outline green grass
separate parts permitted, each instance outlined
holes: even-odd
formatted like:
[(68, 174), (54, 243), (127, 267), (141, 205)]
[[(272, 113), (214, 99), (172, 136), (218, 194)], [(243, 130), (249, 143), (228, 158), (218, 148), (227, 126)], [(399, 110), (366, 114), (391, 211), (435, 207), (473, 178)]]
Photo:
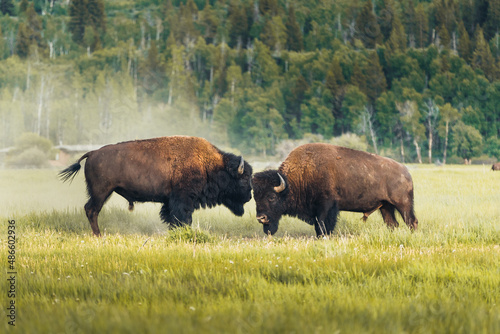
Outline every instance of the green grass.
[(82, 208), (86, 200), (82, 174), (70, 186), (57, 182), (55, 171), (0, 171), (0, 250), (5, 276), (7, 271), (7, 219), (17, 219), (17, 317), (15, 330), (8, 325), (5, 314), (7, 281), (0, 283), (1, 332), (39, 333), (336, 333), (499, 333), (500, 326), (500, 175), (480, 166), (454, 166), (441, 168), (428, 166), (409, 166), (414, 179), (416, 213), (420, 223), (419, 230), (412, 234), (402, 222), (400, 228), (392, 232), (387, 229), (378, 213), (371, 215), (366, 224), (361, 221), (361, 214), (341, 213), (335, 234), (328, 239), (317, 240), (312, 227), (294, 218), (282, 219), (277, 237), (266, 238), (255, 218), (255, 203), (249, 202), (242, 218), (235, 217), (224, 208), (197, 211), (193, 218), (193, 228), (169, 231), (159, 220), (159, 205), (139, 204), (134, 212), (127, 212), (128, 203), (114, 195), (99, 218), (101, 231), (105, 231), (103, 239), (93, 237)]

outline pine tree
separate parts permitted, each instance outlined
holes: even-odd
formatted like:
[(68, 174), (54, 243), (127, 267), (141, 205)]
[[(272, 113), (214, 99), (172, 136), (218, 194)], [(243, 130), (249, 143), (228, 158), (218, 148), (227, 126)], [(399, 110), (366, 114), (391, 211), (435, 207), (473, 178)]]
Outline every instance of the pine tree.
[(370, 53), (368, 62), (365, 73), (365, 91), (364, 91), (370, 102), (374, 105), (376, 99), (386, 90), (387, 86), (387, 82), (380, 63), (379, 57), (376, 51)]
[(414, 47), (415, 45), (415, 38), (417, 29), (416, 24), (416, 17), (414, 1), (412, 0), (408, 0), (405, 4), (404, 8), (403, 9), (403, 22), (405, 30), (408, 35), (410, 43), (410, 47)]
[(371, 0), (368, 0), (362, 8), (361, 11), (356, 20), (356, 30), (355, 37), (361, 40), (366, 48), (375, 48), (376, 44), (382, 42), (382, 36), (378, 22), (377, 24), (377, 19), (373, 11), (372, 4)]
[(276, 0), (259, 0), (258, 3), (259, 12), (263, 15), (267, 15), (268, 13), (271, 17), (272, 16), (276, 15), (278, 12), (278, 1)]
[(434, 2), (435, 12), (436, 26), (442, 28), (440, 27), (444, 25), (447, 31), (454, 31), (456, 27), (456, 21), (457, 3), (453, 0), (435, 0)]
[(448, 30), (444, 24), (442, 24), (439, 29), (438, 31), (438, 35), (440, 39), (440, 44), (445, 48), (449, 48), (450, 46), (451, 41), (450, 36)]
[(229, 9), (228, 20), (230, 24), (229, 35), (230, 39), (229, 46), (234, 47), (244, 47), (248, 41), (248, 23), (247, 19), (246, 14), (243, 7), (238, 2), (234, 1), (230, 3)]
[[(85, 44), (89, 47), (89, 37), (90, 31), (93, 31), (94, 35), (92, 45), (92, 49), (96, 48), (100, 43), (100, 36), (106, 32), (106, 17), (103, 0), (72, 0), (69, 7), (69, 13), (70, 19), (68, 27), (74, 41), (79, 44)], [(87, 29), (87, 38), (85, 38), (86, 31)]]
[(69, 30), (72, 34), (73, 41), (79, 44), (83, 42), (83, 38), (85, 33), (85, 26), (87, 25), (88, 19), (87, 0), (72, 0), (69, 7), (69, 14), (70, 18), (69, 25)]
[(382, 0), (378, 6), (378, 11), (379, 15), (378, 20), (380, 28), (380, 31), (383, 36), (384, 41), (388, 40), (391, 34), (394, 29), (394, 20), (397, 16), (393, 0)]
[(106, 31), (106, 18), (104, 4), (103, 0), (87, 0), (88, 20), (87, 24), (93, 27), (102, 34)]
[(486, 20), (483, 27), (484, 31), (484, 36), (486, 40), (491, 40), (496, 34), (500, 32), (500, 0), (489, 0), (489, 4), (488, 9)]
[(354, 61), (353, 71), (350, 80), (351, 80), (351, 84), (357, 87), (363, 92), (365, 92), (366, 88), (366, 79), (364, 74), (361, 68), (358, 60)]
[(284, 48), (286, 44), (287, 39), (286, 28), (282, 21), (281, 16), (274, 16), (267, 21), (262, 32), (260, 36), (260, 40), (266, 44), (275, 54), (279, 55)]
[(209, 0), (207, 0), (205, 6), (203, 10), (200, 14), (200, 22), (204, 29), (204, 37), (206, 42), (210, 44), (214, 42), (219, 24), (220, 22), (216, 12), (210, 4)]
[(30, 39), (30, 35), (28, 27), (24, 23), (20, 22), (16, 39), (15, 52), (20, 58), (26, 58), (29, 54), (31, 42)]
[(286, 29), (287, 37), (286, 45), (288, 50), (293, 51), (301, 51), (303, 48), (303, 40), (301, 31), (299, 26), (296, 20), (295, 11), (293, 5), (290, 5), (287, 20), (285, 25)]
[(458, 27), (458, 32), (459, 36), (458, 45), (457, 49), (460, 56), (461, 57), (468, 62), (470, 62), (472, 54), (471, 49), (471, 44), (468, 32), (465, 28), (463, 21), (460, 21)]
[(392, 30), (389, 38), (388, 43), (389, 49), (393, 52), (399, 51), (404, 52), (406, 48), (407, 43), (406, 34), (403, 26), (398, 16), (396, 15), (393, 20)]
[(428, 39), (428, 28), (429, 30), (428, 21), (428, 17), (424, 7), (420, 2), (415, 9), (416, 31), (416, 46), (419, 48), (423, 48), (427, 45)]
[(472, 61), (472, 66), (475, 68), (481, 69), (486, 77), (491, 81), (495, 80), (494, 79), (495, 71), (495, 62), (488, 44), (485, 40), (482, 29), (479, 28), (477, 34), (475, 52), (474, 50)]
[(12, 2), (12, 0), (0, 0), (0, 12), (4, 15), (14, 16), (15, 12), (15, 8)]
[(43, 28), (42, 26), (42, 22), (39, 16), (36, 12), (34, 8), (34, 4), (32, 3), (28, 8), (26, 12), (27, 21), (28, 29), (29, 27), (30, 39), (31, 43), (35, 43), (39, 46), (43, 45), (42, 44), (42, 38), (41, 33)]
[(346, 81), (342, 71), (338, 57), (334, 57), (327, 72), (325, 80), (325, 85), (331, 93), (332, 113), (334, 119), (340, 121), (334, 123), (334, 134), (339, 134), (343, 132), (342, 124), (343, 125), (342, 119), (344, 121), (343, 112), (343, 103), (346, 91)]
[(21, 14), (25, 12), (29, 6), (29, 4), (28, 0), (21, 0), (19, 7), (19, 14)]

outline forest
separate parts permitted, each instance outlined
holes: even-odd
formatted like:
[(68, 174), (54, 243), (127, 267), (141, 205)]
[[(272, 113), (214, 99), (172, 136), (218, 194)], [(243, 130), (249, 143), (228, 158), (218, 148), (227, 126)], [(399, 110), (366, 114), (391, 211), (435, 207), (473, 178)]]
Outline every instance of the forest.
[(282, 143), (312, 140), (329, 142), (334, 138), (347, 135), (364, 144), (367, 150), (404, 162), (433, 163), (470, 163), (471, 159), (500, 159), (500, 0), (238, 0), (34, 0), (0, 0), (0, 149), (17, 146), (24, 133), (33, 133), (54, 145), (87, 144), (105, 144), (119, 141), (178, 134), (202, 136), (222, 147), (230, 147), (244, 154), (264, 157), (276, 155)]

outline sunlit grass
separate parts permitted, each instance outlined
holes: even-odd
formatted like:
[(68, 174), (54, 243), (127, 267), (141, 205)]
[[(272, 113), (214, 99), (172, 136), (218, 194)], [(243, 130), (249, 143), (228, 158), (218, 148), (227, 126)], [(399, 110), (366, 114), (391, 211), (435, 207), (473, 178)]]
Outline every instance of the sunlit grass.
[[(114, 195), (99, 218), (103, 238), (94, 238), (82, 209), (86, 199), (81, 175), (71, 186), (57, 182), (54, 171), (0, 171), (1, 255), (6, 258), (6, 219), (17, 219), (17, 329), (24, 333), (106, 332), (147, 333), (246, 333), (278, 332), (313, 333), (500, 333), (500, 173), (489, 172), (486, 168), (456, 166), (441, 168), (430, 166), (411, 166), (416, 191), (415, 206), (420, 225), (418, 231), (411, 233), (400, 219), (400, 228), (392, 232), (387, 229), (378, 213), (371, 215), (366, 223), (361, 222), (361, 214), (341, 213), (335, 234), (327, 239), (317, 240), (312, 226), (292, 218), (282, 219), (277, 237), (265, 237), (255, 218), (255, 203), (249, 202), (242, 218), (235, 217), (224, 208), (197, 211), (193, 218), (193, 228), (170, 230), (159, 221), (159, 205), (149, 204), (136, 205), (135, 212), (128, 212), (126, 202)], [(10, 331), (3, 309), (1, 328)], [(3, 295), (7, 288), (5, 279), (0, 286)]]

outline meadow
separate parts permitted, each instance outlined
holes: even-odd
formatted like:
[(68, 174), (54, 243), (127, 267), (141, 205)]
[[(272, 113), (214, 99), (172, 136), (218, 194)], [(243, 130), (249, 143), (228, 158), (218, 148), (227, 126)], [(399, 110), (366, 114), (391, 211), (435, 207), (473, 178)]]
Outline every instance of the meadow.
[[(360, 214), (341, 212), (334, 235), (325, 239), (316, 239), (313, 227), (293, 218), (282, 219), (278, 233), (273, 237), (265, 237), (255, 218), (255, 203), (247, 203), (244, 217), (235, 217), (224, 207), (196, 211), (191, 229), (169, 230), (159, 219), (159, 204), (138, 204), (133, 212), (127, 211), (128, 203), (114, 194), (100, 215), (101, 238), (93, 237), (83, 209), (86, 198), (83, 174), (78, 175), (71, 185), (58, 182), (56, 170), (0, 170), (0, 255), (3, 273), (0, 285), (1, 320), (0, 332), (7, 333), (368, 333), (500, 333), (500, 172), (490, 172), (490, 166), (452, 166), (410, 165), (415, 187), (415, 206), (420, 225), (415, 233), (410, 232), (399, 216), (400, 228), (393, 231), (387, 229), (379, 213), (372, 214), (364, 224)], [(9, 287), (8, 276), (8, 220), (16, 221), (16, 318), (15, 327), (8, 324)]]

